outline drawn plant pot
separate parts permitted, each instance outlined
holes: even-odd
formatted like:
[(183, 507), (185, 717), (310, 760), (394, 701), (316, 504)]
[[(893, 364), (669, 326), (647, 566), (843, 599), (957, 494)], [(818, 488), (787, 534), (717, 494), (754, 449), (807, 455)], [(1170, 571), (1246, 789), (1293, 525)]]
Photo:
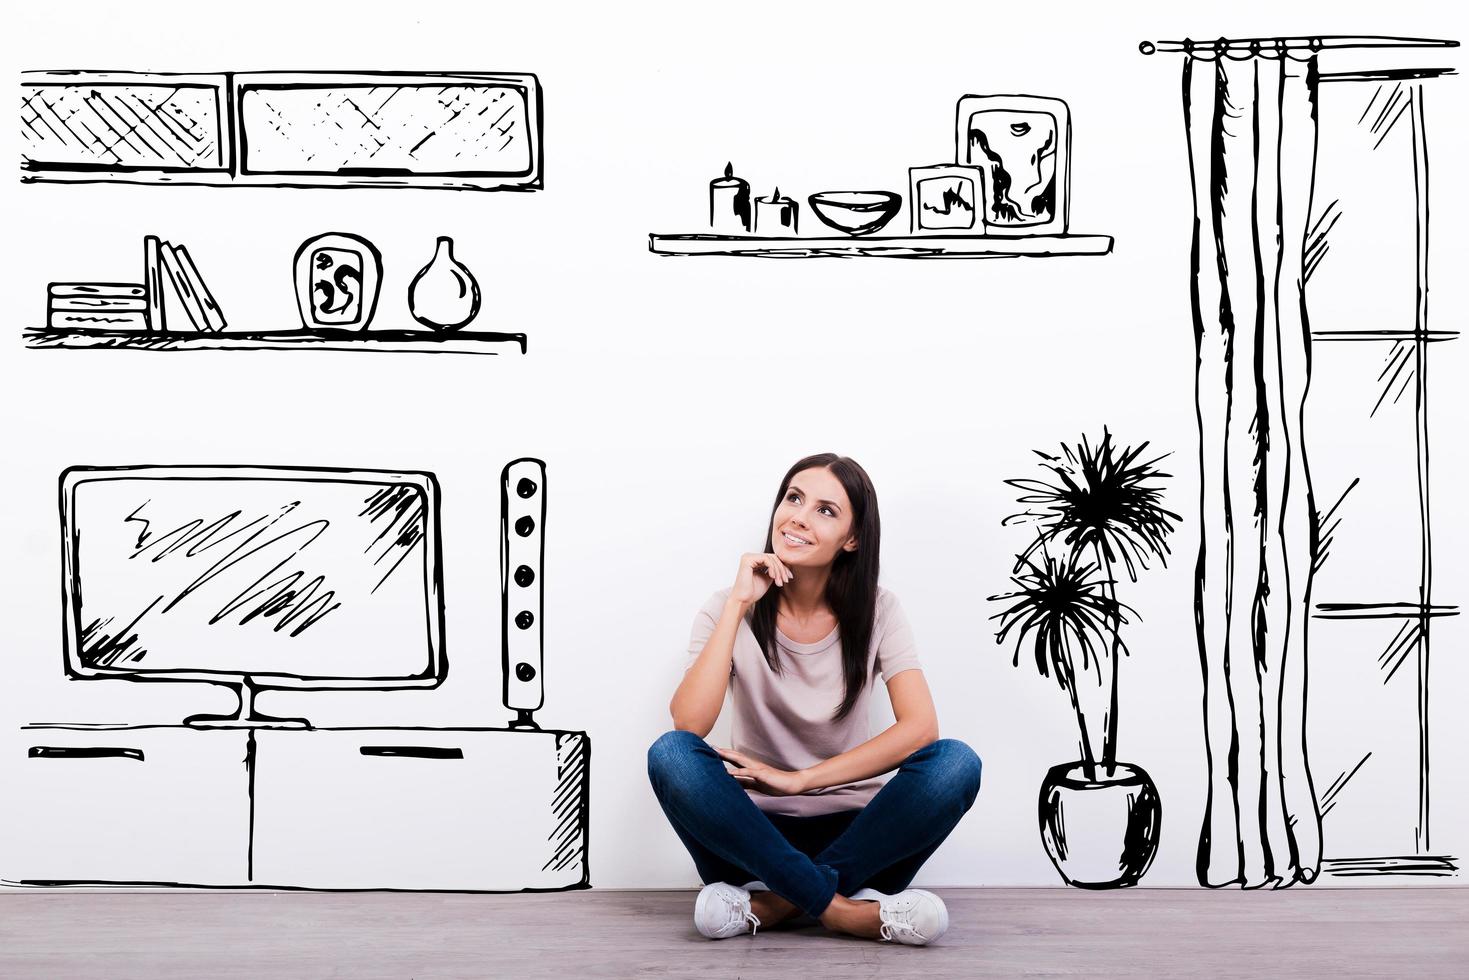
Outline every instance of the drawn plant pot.
[(985, 169), (985, 223), (987, 231), (1002, 234), (1065, 234), (1069, 215), (1070, 128), (1068, 104), (1059, 99), (1029, 96), (965, 96), (958, 101), (956, 163)]
[(481, 297), (479, 286), (469, 269), (453, 257), (453, 239), (439, 236), (434, 257), (413, 279), (409, 288), (409, 308), (414, 319), (421, 324), (442, 331), (456, 330), (470, 323), (479, 312)]
[(332, 232), (309, 239), (298, 248), (294, 260), (294, 278), (297, 302), (303, 326), (309, 330), (325, 328), (365, 331), (374, 315), (382, 277), (382, 260), (377, 248), (365, 239), (352, 234)]
[(1039, 793), (1039, 826), (1045, 850), (1066, 884), (1091, 890), (1134, 886), (1149, 868), (1157, 851), (1161, 821), (1161, 802), (1154, 783), (1142, 768), (1118, 762), (1111, 776), (1099, 767), (1095, 779), (1087, 779), (1082, 762), (1055, 765), (1047, 773)]

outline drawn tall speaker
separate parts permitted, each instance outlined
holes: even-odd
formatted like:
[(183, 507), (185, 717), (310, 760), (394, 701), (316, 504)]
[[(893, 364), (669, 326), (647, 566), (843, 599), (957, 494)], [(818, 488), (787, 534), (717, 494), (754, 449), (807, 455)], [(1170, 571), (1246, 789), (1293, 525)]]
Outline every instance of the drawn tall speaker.
[(546, 465), (536, 458), (524, 458), (511, 461), (502, 471), (501, 548), (503, 704), (517, 713), (511, 727), (539, 728), (532, 716), (544, 703), (543, 665), (544, 531), (546, 512)]

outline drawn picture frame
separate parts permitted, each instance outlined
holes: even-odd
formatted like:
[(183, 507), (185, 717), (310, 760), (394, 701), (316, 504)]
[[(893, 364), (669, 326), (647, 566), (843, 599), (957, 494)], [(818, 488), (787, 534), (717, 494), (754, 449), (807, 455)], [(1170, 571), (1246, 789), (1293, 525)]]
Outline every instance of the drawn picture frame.
[(931, 166), (913, 167), (909, 169), (909, 196), (910, 230), (911, 234), (982, 234), (984, 230), (985, 194), (985, 175), (983, 168), (954, 164), (940, 164)]
[(965, 95), (958, 100), (956, 114), (956, 163), (983, 168), (985, 172), (985, 232), (992, 235), (1065, 234), (1069, 226), (1071, 129), (1069, 107), (1062, 99), (1024, 95)]

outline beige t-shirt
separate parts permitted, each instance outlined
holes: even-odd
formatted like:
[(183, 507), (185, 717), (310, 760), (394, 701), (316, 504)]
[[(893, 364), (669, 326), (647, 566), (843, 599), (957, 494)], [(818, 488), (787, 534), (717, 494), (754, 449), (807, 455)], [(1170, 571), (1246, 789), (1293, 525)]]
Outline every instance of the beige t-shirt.
[[(879, 675), (885, 682), (901, 671), (920, 668), (912, 633), (895, 596), (879, 588), (873, 634), (868, 657), (868, 681), (850, 713), (840, 722), (831, 720), (845, 693), (838, 630), (814, 643), (794, 643), (777, 630), (776, 638), (782, 673), (776, 674), (768, 665), (747, 620), (741, 623), (735, 638), (730, 687), (733, 714), (732, 747), (776, 767), (792, 771), (804, 769), (856, 747), (872, 737), (869, 714), (872, 691)], [(747, 789), (752, 800), (765, 812), (804, 816), (861, 808), (873, 798), (887, 779), (881, 776), (792, 796), (772, 796)], [(692, 667), (714, 630), (731, 590), (726, 588), (712, 596), (694, 619), (686, 668)]]

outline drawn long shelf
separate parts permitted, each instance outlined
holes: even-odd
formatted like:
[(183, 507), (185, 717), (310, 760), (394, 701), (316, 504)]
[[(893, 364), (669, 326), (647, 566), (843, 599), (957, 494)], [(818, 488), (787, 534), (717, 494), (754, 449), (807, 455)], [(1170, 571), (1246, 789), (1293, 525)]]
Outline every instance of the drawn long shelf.
[(912, 259), (969, 259), (1095, 255), (1110, 254), (1114, 238), (1105, 235), (961, 236), (845, 236), (804, 238), (699, 234), (650, 234), (649, 250), (656, 254), (674, 256), (698, 256), (715, 255), (784, 258), (833, 257), (837, 258), (878, 257)]
[(79, 328), (57, 329), (41, 327), (28, 329), (24, 335), (27, 347), (39, 349), (112, 349), (157, 351), (242, 350), (310, 350), (473, 354), (478, 355), (525, 354), (527, 335), (520, 333), (465, 331), (439, 334), (423, 330), (396, 329), (364, 330), (303, 329), (215, 332), (149, 331), (109, 328)]

